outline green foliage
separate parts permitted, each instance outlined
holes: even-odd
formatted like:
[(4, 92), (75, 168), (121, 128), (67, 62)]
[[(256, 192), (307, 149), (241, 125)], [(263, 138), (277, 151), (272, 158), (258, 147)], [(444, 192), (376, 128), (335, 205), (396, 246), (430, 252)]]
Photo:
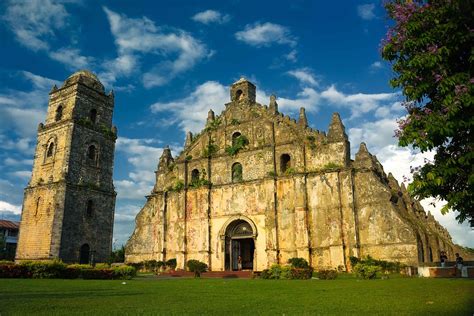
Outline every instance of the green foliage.
[(233, 126), (237, 125), (240, 125), (240, 121), (237, 119), (233, 118), (230, 122), (230, 125), (235, 125)]
[(296, 172), (294, 168), (290, 167), (286, 169), (285, 172), (286, 175), (292, 175), (296, 173), (294, 172)]
[(212, 142), (207, 145), (207, 146), (203, 151), (202, 157), (208, 158), (210, 157), (218, 151), (218, 146)]
[(367, 265), (371, 265), (379, 267), (381, 272), (386, 273), (400, 273), (400, 272), (405, 266), (406, 265), (399, 263), (401, 262), (395, 262), (383, 260), (379, 260), (372, 258), (370, 255), (363, 259), (352, 256), (349, 258), (351, 263), (351, 265), (353, 268), (359, 263)]
[(184, 186), (184, 182), (181, 180), (177, 180), (174, 184), (173, 186), (170, 186), (166, 189), (169, 191), (175, 192), (179, 192), (183, 190), (185, 185)]
[[(310, 267), (299, 268), (289, 265), (285, 265), (273, 264), (270, 269), (266, 269), (261, 272), (260, 278), (265, 279), (310, 279), (312, 275), (313, 269)], [(302, 262), (298, 260), (296, 264), (302, 264)], [(300, 258), (292, 258), (295, 259), (302, 259)]]
[(125, 248), (123, 244), (120, 248), (113, 251), (112, 252), (110, 257), (108, 261), (110, 263), (120, 263), (125, 261)]
[(185, 158), (186, 161), (188, 161), (192, 160), (193, 156), (192, 158), (192, 155), (187, 155)]
[(323, 166), (322, 170), (325, 171), (340, 169), (342, 168), (342, 166), (338, 164), (333, 162), (331, 162), (327, 163), (327, 164)]
[(336, 270), (332, 269), (322, 269), (318, 271), (318, 278), (322, 280), (333, 280), (337, 278), (338, 274), (338, 273)]
[(77, 122), (79, 125), (84, 126), (89, 128), (93, 128), (94, 126), (93, 122), (88, 118), (90, 117), (82, 117), (78, 119)]
[(66, 269), (66, 264), (58, 260), (54, 260), (50, 261), (32, 261), (24, 262), (19, 265), (26, 267), (32, 278), (36, 278), (40, 279), (47, 278), (61, 278)]
[(443, 213), (452, 210), (459, 212), (456, 218), (461, 222), (467, 220), (474, 224), (474, 144), (473, 136), (474, 116), (474, 81), (472, 74), (474, 67), (474, 50), (472, 50), (472, 23), (474, 10), (472, 1), (458, 0), (418, 1), (405, 1), (391, 0), (386, 5), (388, 13), (395, 23), (390, 29), (383, 44), (382, 57), (391, 63), (395, 74), (391, 82), (392, 87), (401, 88), (406, 99), (405, 106), (408, 115), (399, 121), (399, 127), (396, 133), (400, 146), (412, 146), (424, 152), (434, 150), (436, 153), (433, 160), (426, 160), (423, 166), (412, 168), (413, 181), (408, 187), (409, 193), (418, 198), (433, 197), (448, 201), (442, 209)]
[(308, 140), (310, 149), (314, 151), (316, 148), (316, 140), (315, 136), (311, 135), (309, 135), (305, 138)]
[(288, 259), (288, 262), (292, 267), (297, 268), (308, 268), (309, 266), (308, 262), (303, 258), (296, 257)]
[(190, 272), (194, 272), (194, 276), (196, 277), (200, 277), (203, 272), (207, 271), (208, 265), (203, 262), (197, 260), (191, 259), (193, 260), (188, 260), (186, 264), (187, 267)]
[(174, 258), (170, 259), (166, 261), (166, 266), (172, 270), (175, 270), (177, 265), (177, 260)]
[(242, 166), (239, 162), (239, 164), (234, 164), (232, 167), (232, 181), (234, 182), (238, 182), (242, 181), (243, 177), (242, 178), (243, 174)]
[(190, 187), (194, 188), (198, 188), (202, 186), (208, 186), (212, 183), (210, 181), (205, 178), (207, 177), (206, 170), (204, 169), (202, 169), (201, 173), (201, 177), (198, 179), (192, 179), (192, 180), (189, 185)]
[(277, 176), (276, 175), (276, 173), (272, 170), (273, 171), (269, 171), (267, 172), (268, 176), (273, 177)]
[(231, 146), (226, 147), (225, 151), (230, 155), (233, 156), (237, 155), (238, 152), (243, 149), (249, 144), (249, 140), (244, 135), (240, 135), (233, 140), (233, 145)]
[(357, 276), (362, 278), (365, 279), (374, 279), (377, 277), (377, 273), (381, 271), (381, 269), (379, 266), (368, 263), (358, 262), (353, 268), (353, 269)]
[(130, 279), (136, 276), (137, 271), (134, 267), (126, 265), (122, 265), (118, 266), (112, 267), (113, 274), (113, 278), (116, 279)]
[(208, 131), (212, 131), (217, 130), (217, 128), (221, 125), (221, 121), (222, 122), (220, 117), (217, 117), (206, 126), (205, 130)]

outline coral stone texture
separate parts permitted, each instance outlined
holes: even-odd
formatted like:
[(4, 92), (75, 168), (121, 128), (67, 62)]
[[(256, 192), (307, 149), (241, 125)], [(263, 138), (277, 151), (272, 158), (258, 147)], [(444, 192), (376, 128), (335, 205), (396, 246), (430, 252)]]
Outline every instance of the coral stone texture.
[(256, 87), (244, 78), (231, 85), (230, 94), (231, 100), (220, 115), (209, 112), (206, 127), (197, 135), (187, 134), (184, 150), (178, 157), (173, 157), (169, 149), (164, 150), (156, 170), (156, 183), (144, 206), (137, 216), (135, 229), (126, 246), (126, 262), (177, 258), (178, 268), (184, 268), (187, 260), (196, 259), (207, 263), (212, 271), (250, 269), (260, 271), (276, 263), (286, 263), (290, 257), (303, 257), (315, 268), (336, 268), (350, 270), (350, 256), (362, 257), (369, 255), (376, 258), (416, 265), (422, 262), (438, 261), (439, 251), (445, 250), (451, 258), (459, 248), (454, 245), (448, 232), (430, 214), (426, 214), (419, 202), (409, 196), (404, 186), (400, 186), (391, 174), (386, 175), (381, 165), (362, 143), (353, 161), (350, 157), (350, 145), (339, 115), (333, 114), (327, 134), (308, 127), (305, 111), (301, 109), (298, 121), (279, 113), (275, 96), (270, 97), (269, 106), (256, 103)]
[(111, 125), (114, 105), (114, 96), (112, 92), (106, 94), (103, 86), (94, 74), (84, 70), (75, 73), (66, 80), (60, 88), (54, 86), (50, 93), (46, 121), (39, 124), (31, 181), (25, 189), (18, 246), (16, 256), (16, 261), (33, 260), (41, 260), (57, 258), (67, 262), (82, 262), (103, 261), (109, 258), (111, 250), (115, 201), (116, 194), (114, 189), (112, 176), (115, 144), (117, 129)]

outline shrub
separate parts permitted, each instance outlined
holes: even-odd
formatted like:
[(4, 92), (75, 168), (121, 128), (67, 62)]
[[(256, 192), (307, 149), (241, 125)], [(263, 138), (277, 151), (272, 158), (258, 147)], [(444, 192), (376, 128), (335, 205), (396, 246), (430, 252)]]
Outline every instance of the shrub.
[(124, 265), (120, 265), (122, 266), (117, 266), (112, 268), (111, 270), (113, 271), (113, 278), (116, 279), (130, 279), (136, 276), (137, 270), (132, 266)]
[(186, 266), (187, 266), (189, 271), (192, 272), (194, 272), (194, 276), (196, 277), (200, 277), (202, 272), (204, 272), (207, 270), (208, 266), (203, 262), (197, 260), (191, 259), (192, 260), (188, 260)]
[(132, 266), (138, 271), (142, 270), (144, 265), (144, 263), (142, 262), (136, 262), (134, 263), (127, 263), (127, 265)]
[(381, 269), (379, 266), (368, 263), (364, 263), (360, 262), (355, 265), (353, 269), (357, 276), (362, 278), (365, 279), (373, 279), (377, 277), (377, 271), (378, 273)]
[(175, 258), (171, 258), (173, 259), (170, 259), (166, 261), (166, 265), (169, 269), (174, 270), (176, 269), (177, 263), (176, 259)]
[(0, 278), (31, 278), (31, 274), (26, 266), (7, 263), (0, 263)]
[(95, 268), (98, 269), (106, 269), (110, 268), (110, 265), (106, 263), (99, 263), (95, 265)]
[(264, 269), (260, 274), (260, 278), (265, 279), (269, 279), (271, 278), (271, 274), (269, 269)]
[(310, 279), (312, 278), (313, 268), (311, 267), (307, 267), (305, 268), (291, 268), (291, 279)]
[(338, 274), (336, 270), (330, 269), (323, 269), (318, 271), (318, 278), (322, 280), (332, 280), (337, 278)]
[(63, 262), (56, 260), (51, 261), (47, 261), (35, 262), (30, 261), (21, 263), (20, 265), (26, 267), (30, 274), (32, 278), (40, 278), (38, 279), (47, 278), (61, 278), (66, 270), (66, 266)]
[(303, 258), (294, 257), (289, 259), (288, 262), (292, 267), (297, 268), (308, 268), (309, 266), (308, 262)]
[(244, 148), (249, 144), (249, 140), (243, 135), (239, 135), (241, 136), (236, 137), (234, 141), (233, 140), (233, 145), (231, 146), (226, 147), (225, 151), (231, 156), (235, 156), (240, 150)]
[(85, 269), (81, 271), (81, 275), (83, 279), (106, 279), (110, 280), (114, 278), (114, 271), (111, 269)]
[(360, 260), (359, 258), (354, 256), (350, 256), (349, 259), (352, 267), (354, 267)]

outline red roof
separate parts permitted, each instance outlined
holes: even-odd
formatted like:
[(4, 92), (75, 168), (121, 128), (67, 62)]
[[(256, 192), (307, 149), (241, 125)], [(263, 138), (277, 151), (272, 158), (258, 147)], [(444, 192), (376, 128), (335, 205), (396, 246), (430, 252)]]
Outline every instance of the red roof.
[(0, 228), (15, 229), (19, 229), (19, 222), (15, 222), (6, 220), (1, 220), (0, 218)]

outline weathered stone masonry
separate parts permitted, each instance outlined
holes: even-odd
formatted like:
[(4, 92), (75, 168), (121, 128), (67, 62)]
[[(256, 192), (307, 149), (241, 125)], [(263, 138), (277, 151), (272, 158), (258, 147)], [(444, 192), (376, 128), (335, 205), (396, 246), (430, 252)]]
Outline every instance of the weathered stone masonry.
[(46, 122), (39, 125), (32, 177), (25, 190), (16, 261), (41, 260), (59, 258), (66, 262), (76, 262), (105, 261), (111, 254), (115, 196), (112, 177), (115, 142), (117, 131), (112, 125), (112, 118), (114, 103), (114, 93), (105, 94), (103, 86), (95, 75), (87, 71), (79, 71), (68, 78), (59, 89), (55, 86), (51, 89)]
[[(131, 262), (177, 258), (179, 268), (183, 268), (188, 259), (197, 259), (207, 263), (212, 270), (235, 269), (235, 253), (249, 256), (248, 268), (261, 271), (274, 263), (286, 263), (290, 257), (304, 257), (314, 267), (336, 267), (350, 269), (349, 257), (370, 255), (376, 258), (415, 264), (419, 262), (437, 260), (440, 249), (452, 256), (457, 249), (448, 233), (430, 214), (426, 214), (418, 202), (410, 198), (404, 186), (400, 187), (391, 174), (386, 175), (381, 165), (362, 143), (354, 161), (350, 159), (350, 145), (339, 115), (334, 114), (327, 134), (308, 127), (304, 108), (301, 109), (298, 122), (279, 113), (276, 98), (272, 95), (268, 107), (255, 102), (256, 87), (243, 78), (231, 86), (231, 101), (221, 115), (217, 116), (210, 110), (205, 130), (198, 135), (187, 134), (184, 151), (174, 159), (169, 149), (165, 149), (160, 159), (156, 173), (156, 184), (145, 205), (136, 218), (136, 228), (126, 247), (126, 261)], [(233, 156), (225, 149), (232, 146), (240, 134), (248, 138), (248, 144)]]

